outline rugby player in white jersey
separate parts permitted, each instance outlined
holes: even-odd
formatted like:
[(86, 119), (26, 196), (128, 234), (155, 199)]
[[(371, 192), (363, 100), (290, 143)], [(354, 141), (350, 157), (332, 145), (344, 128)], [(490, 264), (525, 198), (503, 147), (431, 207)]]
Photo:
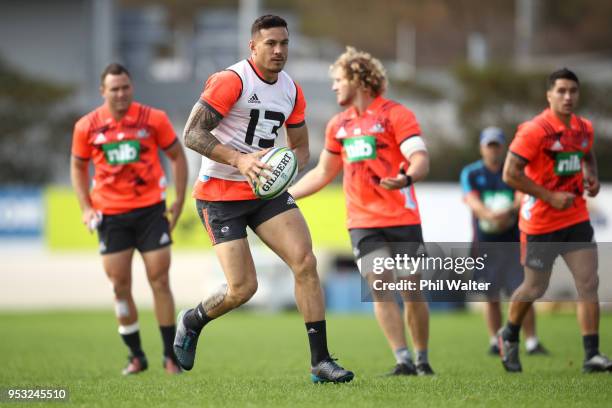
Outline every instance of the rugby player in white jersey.
[(181, 366), (188, 371), (193, 367), (197, 342), (203, 328), (211, 321), (247, 302), (257, 290), (257, 279), (254, 264), (247, 239), (246, 226), (250, 227), (262, 241), (285, 261), (294, 273), (296, 303), (304, 319), (311, 352), (311, 372), (313, 382), (347, 382), (353, 379), (354, 373), (341, 367), (331, 358), (327, 348), (325, 316), (325, 308), (309, 231), (302, 215), (291, 196), (286, 192), (272, 200), (260, 200), (253, 194), (252, 187), (268, 167), (260, 160), (267, 149), (273, 147), (280, 128), (286, 126), (287, 146), (293, 150), (302, 169), (308, 160), (308, 132), (304, 120), (305, 102), (301, 89), (283, 70), (288, 54), (289, 35), (286, 22), (280, 17), (266, 14), (253, 22), (249, 44), (251, 57), (209, 77), (200, 99), (195, 105), (187, 122), (184, 134), (185, 145), (203, 156), (201, 169), (194, 191), (199, 215), (209, 235), (228, 283), (192, 308), (179, 314), (174, 349)]

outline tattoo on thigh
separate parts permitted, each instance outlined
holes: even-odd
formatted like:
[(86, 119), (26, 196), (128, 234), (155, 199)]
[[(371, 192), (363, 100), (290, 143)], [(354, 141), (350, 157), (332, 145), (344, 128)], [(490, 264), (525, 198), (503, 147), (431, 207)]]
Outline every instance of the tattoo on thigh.
[(228, 286), (224, 283), (214, 292), (207, 298), (202, 301), (202, 305), (206, 313), (207, 313), (221, 304), (225, 298), (227, 294), (228, 290)]

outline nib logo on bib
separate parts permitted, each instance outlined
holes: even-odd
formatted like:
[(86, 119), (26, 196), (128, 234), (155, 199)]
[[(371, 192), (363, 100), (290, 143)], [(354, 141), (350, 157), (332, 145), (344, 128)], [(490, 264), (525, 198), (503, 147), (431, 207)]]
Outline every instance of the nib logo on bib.
[(561, 152), (556, 154), (554, 171), (555, 170), (556, 175), (565, 176), (573, 175), (583, 170), (582, 169), (582, 164), (581, 160), (584, 152)]
[(105, 144), (102, 146), (107, 162), (111, 165), (120, 165), (127, 164), (139, 161), (140, 157), (140, 142), (137, 140), (127, 140), (119, 142)]
[(250, 103), (254, 103), (259, 104), (260, 102), (260, 101), (256, 94), (254, 93), (248, 100), (247, 102)]
[(358, 162), (364, 160), (374, 159), (377, 157), (376, 152), (376, 137), (367, 135), (369, 136), (354, 137), (343, 140), (343, 145), (349, 162)]

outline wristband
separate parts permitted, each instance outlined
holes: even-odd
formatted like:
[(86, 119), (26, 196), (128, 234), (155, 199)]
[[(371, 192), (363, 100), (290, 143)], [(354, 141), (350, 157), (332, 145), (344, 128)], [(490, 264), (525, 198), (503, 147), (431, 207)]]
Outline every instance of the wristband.
[(408, 187), (412, 184), (413, 180), (412, 182), (412, 177), (409, 175), (405, 175), (406, 179), (406, 183), (404, 187), (404, 188)]
[(406, 171), (403, 166), (400, 169), (400, 174), (404, 175), (406, 178), (406, 183), (404, 187), (403, 188), (409, 187), (412, 183), (413, 181), (411, 176), (406, 174)]

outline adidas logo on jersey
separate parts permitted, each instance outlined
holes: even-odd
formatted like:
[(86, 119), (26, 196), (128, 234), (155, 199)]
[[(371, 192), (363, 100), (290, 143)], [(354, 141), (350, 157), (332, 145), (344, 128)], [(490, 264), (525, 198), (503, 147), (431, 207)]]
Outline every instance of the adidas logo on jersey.
[(107, 142), (107, 139), (103, 133), (99, 133), (96, 137), (93, 143), (93, 144), (97, 145), (99, 144), (103, 144)]
[(551, 150), (554, 151), (559, 151), (563, 150), (563, 146), (560, 142), (559, 140), (556, 140), (554, 144), (551, 146)]
[(259, 99), (256, 94), (255, 92), (248, 100), (247, 102), (250, 103), (261, 103)]

